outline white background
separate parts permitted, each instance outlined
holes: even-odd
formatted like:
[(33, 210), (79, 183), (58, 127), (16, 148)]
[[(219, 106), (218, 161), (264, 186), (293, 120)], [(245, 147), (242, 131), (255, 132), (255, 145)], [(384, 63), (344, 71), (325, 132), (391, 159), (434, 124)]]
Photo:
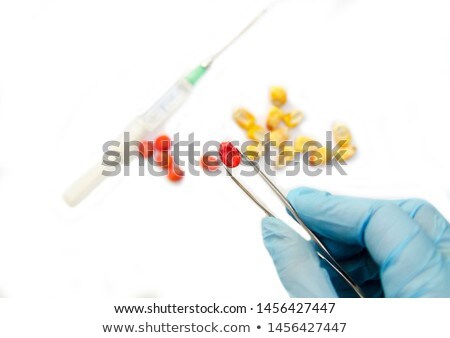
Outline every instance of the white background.
[[(215, 51), (268, 2), (252, 0), (131, 1), (95, 0), (62, 1), (0, 1), (0, 297), (52, 296), (223, 296), (274, 297), (286, 295), (263, 245), (260, 232), (261, 211), (226, 177), (186, 176), (181, 185), (170, 184), (165, 178), (132, 176), (111, 178), (74, 210), (64, 204), (60, 195), (76, 178), (100, 158), (102, 143), (116, 136), (134, 116), (144, 111), (178, 76)], [(431, 201), (448, 218), (450, 214), (449, 150), (448, 131), (450, 108), (450, 5), (449, 1), (287, 0), (272, 8), (258, 24), (222, 56), (197, 87), (189, 102), (161, 129), (168, 133), (194, 131), (198, 140), (244, 140), (244, 134), (230, 119), (233, 108), (244, 104), (262, 119), (269, 107), (267, 91), (271, 84), (286, 86), (291, 103), (304, 111), (307, 119), (294, 134), (304, 133), (322, 140), (334, 120), (345, 121), (352, 130), (359, 154), (346, 166), (347, 176), (285, 177), (280, 171), (275, 181), (286, 190), (302, 185), (325, 189), (335, 193), (388, 198), (422, 197)]]

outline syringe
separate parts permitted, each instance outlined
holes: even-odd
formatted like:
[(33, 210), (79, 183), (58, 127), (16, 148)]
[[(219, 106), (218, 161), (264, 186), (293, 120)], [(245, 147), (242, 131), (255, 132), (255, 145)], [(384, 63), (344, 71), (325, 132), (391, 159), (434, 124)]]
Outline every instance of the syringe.
[[(182, 77), (173, 85), (146, 111), (141, 115), (135, 118), (116, 139), (120, 145), (117, 150), (123, 162), (124, 155), (124, 137), (128, 132), (128, 141), (141, 141), (151, 132), (155, 130), (176, 111), (180, 108), (187, 99), (198, 81), (206, 72), (212, 64), (214, 60), (238, 39), (263, 16), (267, 9), (264, 9), (242, 30), (232, 39), (217, 52), (186, 75)], [(90, 169), (69, 187), (62, 197), (69, 206), (75, 206), (91, 193), (107, 176), (103, 175), (105, 167), (102, 161)]]

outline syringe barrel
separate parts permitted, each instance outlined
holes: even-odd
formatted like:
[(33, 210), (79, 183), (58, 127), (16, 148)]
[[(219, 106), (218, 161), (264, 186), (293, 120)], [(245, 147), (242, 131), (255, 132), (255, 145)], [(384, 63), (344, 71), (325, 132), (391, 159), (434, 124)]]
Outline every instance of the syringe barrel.
[[(116, 139), (120, 144), (117, 150), (122, 162), (124, 157), (124, 135), (128, 132), (128, 141), (142, 141), (146, 136), (157, 128), (173, 113), (186, 101), (192, 89), (192, 85), (186, 79), (182, 78), (169, 88), (163, 96), (159, 99), (142, 115), (134, 119)], [(103, 172), (107, 169), (101, 161), (95, 165), (70, 186), (64, 195), (65, 201), (71, 206), (75, 206), (91, 193), (106, 177)]]
[[(86, 197), (99, 185), (101, 184), (106, 177), (105, 172), (109, 172), (110, 168), (101, 161), (96, 164), (87, 171), (66, 190), (63, 196), (64, 199), (69, 206), (75, 206), (81, 202)], [(115, 140), (119, 145), (115, 150), (120, 158), (122, 165), (124, 158), (125, 132), (127, 134), (128, 141), (142, 141), (149, 132), (146, 125), (140, 117), (135, 118)]]
[(146, 128), (151, 131), (156, 129), (186, 101), (193, 88), (192, 84), (188, 82), (185, 78), (182, 78), (173, 85), (146, 111), (141, 116), (141, 118), (146, 125)]

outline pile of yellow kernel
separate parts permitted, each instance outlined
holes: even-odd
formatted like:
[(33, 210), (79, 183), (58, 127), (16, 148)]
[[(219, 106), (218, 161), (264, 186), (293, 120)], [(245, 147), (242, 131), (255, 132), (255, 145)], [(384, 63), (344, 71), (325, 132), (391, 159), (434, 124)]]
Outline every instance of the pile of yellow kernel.
[(330, 163), (334, 159), (340, 162), (346, 161), (355, 155), (356, 151), (356, 147), (352, 143), (352, 137), (350, 131), (347, 126), (341, 123), (334, 123), (332, 127), (333, 137), (335, 144), (338, 145), (335, 152), (331, 154), (327, 154), (327, 149), (324, 147), (317, 147), (312, 149), (312, 153), (308, 159), (310, 165), (322, 165)]
[(243, 150), (251, 160), (255, 160), (262, 154), (264, 137), (268, 132), (270, 141), (279, 148), (278, 155), (276, 161), (276, 166), (281, 167), (295, 159), (295, 153), (304, 153), (308, 152), (308, 161), (310, 165), (322, 165), (327, 163), (334, 158), (339, 161), (345, 161), (352, 157), (356, 152), (356, 148), (352, 143), (352, 138), (349, 130), (344, 124), (336, 123), (332, 126), (333, 132), (333, 136), (335, 143), (341, 145), (334, 154), (327, 154), (325, 147), (313, 139), (307, 136), (301, 135), (295, 138), (293, 145), (288, 145), (289, 135), (290, 130), (298, 126), (304, 120), (304, 115), (302, 111), (298, 110), (283, 111), (283, 107), (287, 102), (287, 93), (282, 87), (274, 86), (270, 88), (269, 94), (271, 105), (266, 120), (265, 127), (258, 124), (254, 115), (244, 108), (239, 108), (234, 111), (233, 118), (240, 127), (245, 130), (249, 139), (254, 141)]

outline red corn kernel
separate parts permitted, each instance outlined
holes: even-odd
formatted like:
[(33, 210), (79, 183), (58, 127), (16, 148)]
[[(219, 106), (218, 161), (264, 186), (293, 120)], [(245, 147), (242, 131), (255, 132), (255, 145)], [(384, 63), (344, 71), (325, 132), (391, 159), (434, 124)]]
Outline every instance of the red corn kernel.
[(230, 142), (222, 142), (220, 145), (219, 151), (219, 155), (224, 165), (230, 168), (233, 168), (239, 165), (241, 161), (241, 157), (240, 153), (236, 147)]
[(145, 158), (151, 157), (153, 154), (153, 142), (151, 141), (141, 141), (139, 144), (139, 151), (141, 155)]
[(218, 168), (219, 164), (220, 164), (218, 159), (216, 156), (204, 155), (203, 155), (200, 162), (201, 167), (208, 171), (216, 171)]
[(173, 163), (173, 158), (170, 154), (169, 152), (165, 151), (161, 152), (156, 153), (155, 158), (155, 163), (165, 169), (172, 167)]
[(170, 149), (171, 143), (169, 136), (165, 135), (159, 135), (155, 140), (154, 145), (155, 149), (159, 150), (160, 151), (167, 151)]
[(184, 172), (179, 166), (175, 165), (169, 167), (168, 174), (167, 176), (170, 181), (176, 182), (180, 180), (184, 177), (185, 173)]

